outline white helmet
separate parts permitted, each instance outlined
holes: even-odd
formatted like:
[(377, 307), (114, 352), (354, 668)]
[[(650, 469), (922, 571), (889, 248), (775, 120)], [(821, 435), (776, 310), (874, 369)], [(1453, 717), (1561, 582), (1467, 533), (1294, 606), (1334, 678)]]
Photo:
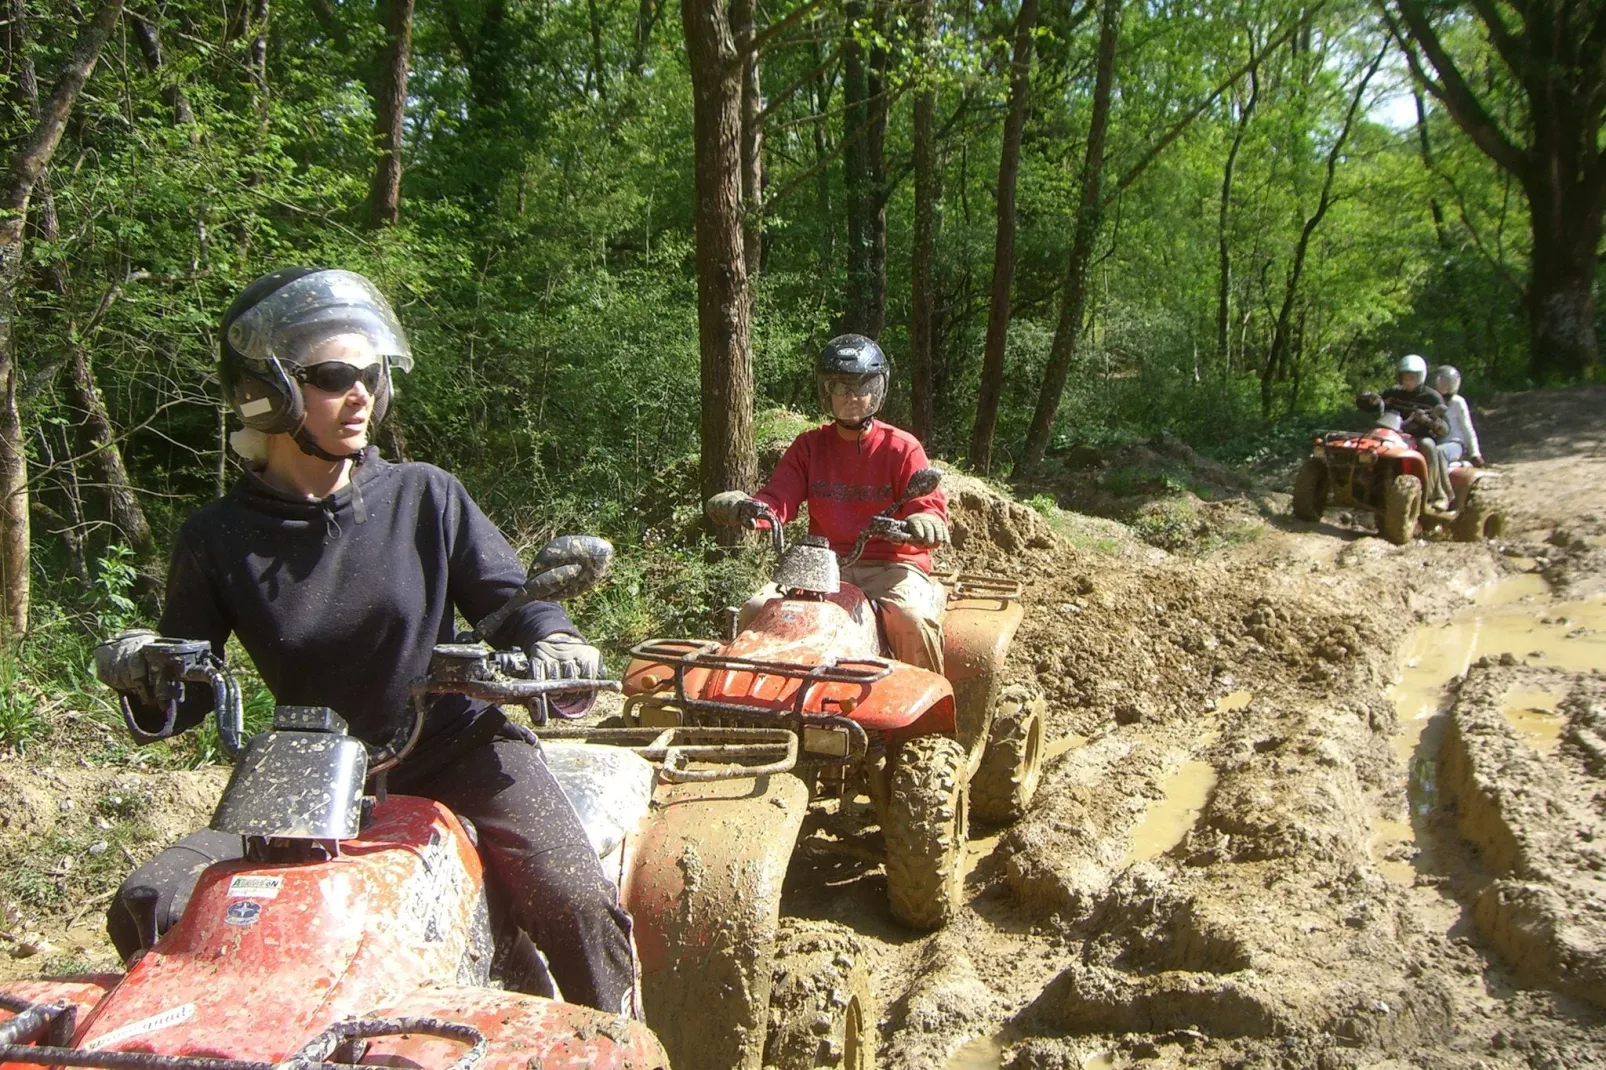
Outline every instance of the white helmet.
[(1428, 368), (1425, 358), (1417, 354), (1408, 354), (1399, 361), (1397, 368), (1397, 375), (1414, 374), (1418, 377), (1419, 386), (1426, 383)]
[(1452, 395), (1458, 392), (1463, 378), (1456, 367), (1449, 365), (1441, 365), (1435, 371), (1433, 377), (1433, 386), (1445, 395)]

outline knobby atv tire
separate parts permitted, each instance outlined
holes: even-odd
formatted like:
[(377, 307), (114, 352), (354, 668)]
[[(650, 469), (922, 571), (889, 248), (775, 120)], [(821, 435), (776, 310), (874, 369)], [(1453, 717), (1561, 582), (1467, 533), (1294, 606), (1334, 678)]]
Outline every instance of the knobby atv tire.
[(766, 1070), (873, 1070), (877, 1041), (878, 1012), (873, 1000), (868, 949), (855, 932), (834, 923), (782, 917), (777, 937), (768, 1029), (765, 1040), (763, 1063)]
[(990, 824), (999, 825), (1013, 823), (1025, 814), (1037, 790), (1041, 774), (1046, 701), (1041, 694), (1025, 688), (1010, 687), (1000, 697), (983, 758), (970, 783), (970, 805), (972, 815)]
[(916, 929), (935, 929), (947, 923), (961, 900), (961, 871), (968, 826), (967, 756), (959, 743), (949, 737), (932, 735), (908, 740), (897, 753), (883, 830), (887, 852), (886, 870), (889, 900), (894, 918)]
[(1396, 545), (1407, 545), (1414, 535), (1421, 510), (1422, 482), (1414, 476), (1402, 474), (1396, 476), (1384, 489), (1383, 508), (1379, 529), (1384, 538)]
[(1292, 511), (1296, 518), (1306, 521), (1315, 521), (1320, 519), (1326, 504), (1328, 475), (1327, 465), (1321, 460), (1312, 456), (1306, 460), (1298, 471), (1293, 485), (1292, 502)]
[(1467, 500), (1453, 522), (1452, 531), (1455, 540), (1461, 542), (1481, 542), (1486, 539), (1498, 538), (1504, 532), (1505, 520), (1504, 515), (1497, 503), (1474, 487), (1469, 490)]

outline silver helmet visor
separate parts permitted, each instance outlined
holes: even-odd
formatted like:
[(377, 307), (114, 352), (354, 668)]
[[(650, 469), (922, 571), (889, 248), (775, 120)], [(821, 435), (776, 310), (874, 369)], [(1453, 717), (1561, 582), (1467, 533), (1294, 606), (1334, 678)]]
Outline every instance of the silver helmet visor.
[(302, 277), (276, 291), (235, 319), (228, 329), (228, 343), (248, 361), (265, 366), (272, 357), (295, 366), (306, 365), (313, 350), (328, 339), (343, 335), (357, 335), (366, 339), (378, 356), (387, 360), (391, 367), (406, 372), (413, 366), (408, 341), (388, 301), (368, 279), (351, 271), (325, 270)]

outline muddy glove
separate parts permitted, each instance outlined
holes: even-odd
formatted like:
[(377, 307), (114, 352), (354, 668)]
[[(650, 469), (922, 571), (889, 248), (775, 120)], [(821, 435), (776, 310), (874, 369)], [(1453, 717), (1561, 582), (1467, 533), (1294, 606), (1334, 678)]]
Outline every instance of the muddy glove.
[(761, 516), (765, 507), (756, 499), (742, 491), (728, 491), (713, 496), (706, 502), (705, 511), (710, 521), (719, 526), (737, 526)]
[[(536, 642), (528, 651), (531, 680), (592, 679), (602, 678), (605, 671), (600, 651), (572, 633), (553, 633)], [(595, 691), (578, 691), (547, 696), (552, 711), (561, 717), (572, 718), (583, 716), (595, 703)]]
[(949, 532), (946, 524), (936, 515), (928, 513), (918, 513), (905, 518), (904, 523), (909, 533), (908, 544), (923, 548), (932, 548), (946, 545), (949, 540)]
[(1371, 413), (1380, 413), (1383, 409), (1383, 400), (1380, 394), (1374, 391), (1367, 391), (1357, 395), (1356, 402), (1357, 408), (1364, 412)]
[(122, 632), (99, 644), (94, 651), (96, 675), (103, 684), (121, 694), (150, 706), (157, 705), (154, 692), (155, 681), (150, 676), (144, 652), (147, 647), (161, 638), (158, 632), (148, 629), (135, 629)]

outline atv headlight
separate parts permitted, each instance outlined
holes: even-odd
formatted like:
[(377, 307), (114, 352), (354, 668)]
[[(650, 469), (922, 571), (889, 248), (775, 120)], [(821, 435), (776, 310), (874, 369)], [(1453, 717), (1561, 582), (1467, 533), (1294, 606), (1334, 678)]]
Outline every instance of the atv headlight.
[(803, 729), (803, 745), (805, 752), (839, 758), (846, 758), (850, 751), (849, 733), (844, 728), (824, 728), (805, 725)]
[(1312, 455), (1316, 458), (1325, 458), (1326, 454), (1325, 446), (1320, 443), (1314, 444)]
[(1361, 465), (1369, 467), (1375, 463), (1376, 456), (1373, 452), (1361, 451), (1358, 455), (1357, 460)]

